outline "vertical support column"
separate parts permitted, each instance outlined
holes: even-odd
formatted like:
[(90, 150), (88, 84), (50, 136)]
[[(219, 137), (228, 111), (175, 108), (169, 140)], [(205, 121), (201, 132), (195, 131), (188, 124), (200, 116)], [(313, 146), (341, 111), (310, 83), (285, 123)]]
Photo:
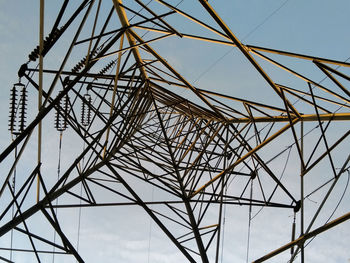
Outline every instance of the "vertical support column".
[[(300, 223), (301, 227), (300, 232), (300, 236), (303, 236), (304, 234), (304, 168), (303, 164), (304, 162), (305, 161), (301, 160), (301, 179), (300, 177), (301, 183), (300, 182), (301, 190), (300, 188), (301, 194), (301, 198), (300, 200), (301, 204)], [(304, 136), (303, 120), (301, 120), (301, 129), (300, 133), (301, 139), (300, 138), (301, 146), (300, 145), (301, 152), (301, 158), (303, 158), (304, 140), (303, 138)], [(304, 243), (302, 243), (300, 247), (301, 249), (301, 263), (304, 263)]]
[[(110, 113), (109, 117), (110, 119), (113, 114), (115, 101), (115, 99), (117, 91), (118, 82), (120, 67), (122, 55), (122, 52), (118, 52), (118, 57), (116, 71), (114, 82), (113, 94), (112, 97)], [(108, 146), (109, 135), (111, 127), (110, 125), (107, 130), (106, 135), (105, 145), (104, 147), (102, 159), (104, 159), (106, 154), (106, 150)], [(123, 47), (124, 39), (124, 34), (121, 35), (119, 50), (120, 48), (120, 51)]]
[[(219, 263), (220, 247), (221, 233), (222, 225), (223, 217), (222, 219), (223, 207), (223, 198), (225, 186), (225, 175), (223, 175), (222, 180), (221, 186), (220, 201), (219, 211), (218, 228), (217, 240), (216, 253), (215, 263)], [(226, 125), (226, 139), (225, 144), (223, 169), (225, 170), (227, 165), (226, 166), (227, 160), (227, 152), (228, 146), (227, 148), (228, 136), (228, 129), (229, 127), (230, 126)]]
[[(43, 38), (44, 32), (44, 0), (40, 0), (40, 12), (39, 33), (39, 82), (38, 103), (38, 112), (42, 111), (41, 110), (42, 104), (42, 97), (43, 77), (43, 57), (42, 53), (43, 53), (44, 42)], [(40, 121), (38, 125), (38, 164), (42, 163), (41, 162), (42, 132), (42, 121)], [(39, 201), (40, 195), (40, 180), (38, 175), (37, 182), (37, 202)]]
[(144, 79), (148, 79), (146, 71), (143, 65), (144, 64), (140, 54), (138, 48), (132, 46), (136, 46), (136, 42), (134, 37), (130, 34), (130, 24), (128, 19), (124, 8), (122, 5), (122, 0), (113, 0), (113, 3), (119, 18), (122, 25), (122, 26), (126, 28), (126, 36), (128, 40), (130, 46), (133, 47), (132, 50), (134, 56), (137, 63), (140, 67), (140, 71)]

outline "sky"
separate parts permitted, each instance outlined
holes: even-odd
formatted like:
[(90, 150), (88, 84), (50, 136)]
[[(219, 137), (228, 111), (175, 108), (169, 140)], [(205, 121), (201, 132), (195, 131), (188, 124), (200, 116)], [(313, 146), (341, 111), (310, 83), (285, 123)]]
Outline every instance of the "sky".
[[(208, 1), (243, 44), (259, 46), (343, 61), (350, 57), (350, 37), (348, 33), (350, 1), (345, 0), (326, 1), (278, 0), (230, 1)], [(92, 209), (70, 209), (60, 210), (59, 215), (64, 230), (87, 262), (140, 262), (182, 262), (186, 260), (140, 207), (108, 207)], [(174, 37), (150, 45), (193, 85), (199, 88), (269, 104), (278, 107), (283, 106), (282, 102), (236, 48)], [(21, 0), (11, 1), (0, 0), (0, 53), (0, 81), (3, 89), (0, 106), (0, 146), (3, 150), (12, 140), (7, 126), (8, 118), (8, 102), (12, 85), (18, 81), (17, 72), (20, 66), (28, 60), (27, 56), (38, 43), (39, 17), (39, 2)], [(263, 209), (251, 222), (249, 261), (254, 260), (290, 241), (293, 212), (281, 209)], [(246, 262), (248, 227), (248, 208), (225, 206), (225, 221), (221, 262)], [(306, 262), (348, 262), (350, 255), (348, 245), (350, 241), (349, 221), (315, 238), (306, 249)], [(43, 122), (44, 130), (43, 171), (49, 183), (53, 183), (57, 177), (58, 148), (59, 134), (53, 127), (52, 115)], [(289, 158), (286, 153), (270, 165), (280, 174), (293, 193), (299, 193), (299, 183), (297, 154), (294, 147)], [(70, 130), (63, 138), (62, 171), (67, 168), (83, 149), (84, 145)], [(17, 170), (19, 185), (35, 165), (36, 140), (35, 134), (25, 152)], [(315, 225), (320, 226), (327, 220), (347, 186), (347, 179), (344, 173)], [(329, 162), (323, 161), (306, 179), (306, 192), (310, 192), (331, 177)], [(167, 21), (181, 32), (213, 37), (213, 33), (203, 29), (181, 17), (170, 17)], [(317, 81), (321, 81), (325, 76), (312, 65), (289, 58), (273, 56)], [(258, 59), (275, 82), (301, 88), (301, 82), (267, 63)], [(48, 68), (57, 66), (57, 61), (61, 61), (72, 34), (73, 29), (43, 61)], [(183, 0), (179, 7), (210, 24), (216, 24), (195, 0)], [(267, 160), (280, 150), (288, 147), (293, 142), (292, 133), (287, 133), (260, 154)], [(146, 200), (160, 200), (165, 196), (159, 190), (130, 181)], [(306, 219), (310, 220), (327, 190), (323, 189), (306, 200)], [(45, 0), (45, 32), (49, 31), (56, 16), (59, 3)], [(349, 140), (345, 140), (334, 154), (338, 170), (348, 154)], [(350, 128), (347, 122), (340, 122), (330, 127), (329, 136), (338, 137)], [(333, 218), (343, 215), (349, 211), (349, 191), (347, 190)], [(29, 222), (37, 232), (44, 229), (46, 235), (52, 237), (52, 231), (40, 223), (43, 219), (38, 215)], [(13, 253), (14, 262), (36, 262), (35, 256), (27, 253)], [(28, 122), (35, 116), (36, 92), (30, 92)], [(178, 88), (171, 88), (173, 92), (201, 104), (190, 91)], [(86, 50), (84, 45), (81, 50), (76, 49), (66, 68), (72, 67)], [(18, 233), (14, 238), (14, 247), (30, 247)], [(6, 175), (13, 159), (7, 159), (0, 164), (1, 175)], [(287, 262), (290, 256), (287, 252), (267, 262)], [(10, 235), (0, 238), (0, 247), (9, 247)], [(56, 262), (76, 262), (72, 257), (56, 256)], [(160, 12), (168, 9), (152, 1), (149, 6)], [(312, 146), (319, 133), (308, 135), (308, 142)], [(42, 255), (42, 262), (53, 262), (52, 255)], [(231, 188), (241, 185), (239, 180), (233, 181)], [(9, 251), (0, 251), (0, 256), (8, 257)], [(108, 198), (103, 191), (97, 191), (101, 198)], [(305, 130), (312, 130), (314, 124), (306, 124)], [(302, 110), (311, 111), (306, 106), (298, 105)], [(124, 0), (125, 4), (133, 5), (132, 1)], [(9, 199), (3, 195), (3, 205)], [(349, 68), (341, 71), (349, 75)], [(325, 84), (332, 85), (329, 80), (324, 80)], [(253, 215), (260, 209), (254, 208)], [(300, 262), (299, 256), (295, 262)]]

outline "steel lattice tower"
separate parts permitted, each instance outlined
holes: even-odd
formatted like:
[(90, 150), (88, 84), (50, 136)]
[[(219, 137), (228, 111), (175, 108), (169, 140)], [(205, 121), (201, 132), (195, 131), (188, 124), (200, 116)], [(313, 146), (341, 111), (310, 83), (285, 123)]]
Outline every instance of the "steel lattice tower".
[[(49, 34), (44, 40), (42, 31), (41, 43), (29, 55), (29, 62), (21, 66), (18, 73), (21, 81), (12, 89), (9, 126), (14, 139), (2, 153), (0, 237), (6, 239), (14, 233), (22, 236), (27, 247), (2, 246), (13, 253), (30, 253), (39, 263), (48, 252), (64, 258), (73, 258), (80, 262), (90, 261), (77, 248), (64, 226), (70, 220), (63, 217), (67, 209), (98, 209), (102, 207), (140, 207), (187, 262), (219, 262), (222, 256), (224, 228), (224, 215), (226, 207), (237, 207), (249, 212), (249, 223), (252, 218), (252, 209), (264, 208), (277, 214), (283, 210), (294, 214), (292, 241), (285, 239), (285, 245), (253, 262), (262, 262), (282, 253), (290, 259), (304, 262), (304, 244), (315, 236), (349, 219), (349, 212), (322, 225), (315, 224), (324, 210), (325, 204), (339, 182), (348, 175), (349, 165), (350, 76), (345, 73), (350, 63), (257, 46), (243, 44), (206, 0), (195, 1), (204, 17), (196, 16), (170, 1), (156, 0), (151, 5), (141, 0), (125, 1), (65, 0), (58, 10)], [(274, 96), (265, 103), (260, 100), (259, 86), (255, 91), (256, 100), (237, 97), (234, 91), (225, 94), (196, 86), (185, 78), (156, 48), (163, 49), (173, 40), (179, 42), (194, 41), (215, 47), (233, 47), (264, 83), (260, 90), (269, 90)], [(45, 167), (45, 160), (57, 153), (57, 148), (52, 149), (42, 131), (48, 124), (47, 119), (63, 135), (71, 141), (72, 153), (60, 156), (59, 178), (55, 168)], [(305, 180), (323, 170), (326, 176), (308, 182), (308, 189), (322, 189), (317, 208), (307, 215), (304, 202), (312, 191), (306, 191)], [(325, 84), (290, 65), (288, 59), (306, 64), (330, 80)], [(288, 155), (293, 163), (288, 166), (292, 179), (285, 179), (282, 159)], [(35, 103), (27, 103), (27, 92), (38, 93), (39, 111)], [(274, 70), (284, 72), (286, 83), (274, 79)], [(156, 189), (158, 195), (151, 200), (145, 193), (146, 189)], [(180, 20), (199, 29), (177, 25)], [(6, 262), (12, 262), (9, 256), (0, 256)], [(291, 79), (298, 81), (295, 86), (289, 85)], [(285, 230), (290, 239), (292, 227)]]

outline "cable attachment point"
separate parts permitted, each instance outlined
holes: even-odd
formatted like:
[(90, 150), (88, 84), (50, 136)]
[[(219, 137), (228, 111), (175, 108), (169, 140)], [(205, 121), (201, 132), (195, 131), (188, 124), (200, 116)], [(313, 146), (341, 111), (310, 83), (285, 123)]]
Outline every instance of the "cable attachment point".
[(231, 152), (226, 152), (227, 161), (228, 159), (229, 161), (232, 157), (232, 152), (230, 151)]
[(22, 64), (18, 72), (18, 77), (21, 78), (24, 76), (25, 76), (25, 72), (28, 68), (28, 66), (25, 62), (25, 64)]
[(71, 82), (69, 76), (66, 76), (63, 81), (62, 84), (65, 89), (69, 84)]

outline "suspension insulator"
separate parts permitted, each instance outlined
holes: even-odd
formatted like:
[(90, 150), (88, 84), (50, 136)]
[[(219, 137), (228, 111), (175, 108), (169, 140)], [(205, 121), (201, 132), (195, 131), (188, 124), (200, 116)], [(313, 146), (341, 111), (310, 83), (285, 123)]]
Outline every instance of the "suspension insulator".
[[(27, 108), (27, 91), (25, 85), (21, 83), (16, 83), (11, 90), (10, 100), (9, 121), (9, 129), (12, 133), (17, 134), (21, 132), (25, 129)], [(17, 99), (18, 93), (20, 97), (20, 99), (18, 102)]]
[(12, 132), (14, 132), (16, 128), (16, 119), (17, 101), (17, 94), (18, 90), (21, 90), (23, 84), (19, 83), (16, 84), (15, 83), (11, 90), (9, 108), (9, 130)]
[[(86, 56), (82, 59), (73, 67), (71, 71), (74, 73), (78, 73), (85, 65), (87, 57), (88, 56)], [(95, 50), (90, 53), (89, 59), (93, 58), (97, 53), (97, 50)]]
[(23, 84), (20, 97), (19, 115), (19, 132), (23, 132), (26, 126), (27, 105), (27, 91), (25, 86)]
[[(295, 239), (296, 221), (295, 223), (296, 219), (296, 213), (294, 213), (294, 217), (292, 227), (292, 234), (291, 241), (294, 241)], [(292, 256), (294, 253), (294, 246), (292, 246), (291, 249), (290, 253), (291, 253)]]
[[(295, 239), (295, 230), (296, 226), (295, 222), (293, 222), (292, 229), (292, 234), (291, 241), (294, 241)], [(294, 252), (294, 247), (295, 246), (291, 247), (291, 253), (293, 256)]]
[[(43, 53), (44, 55), (47, 51), (49, 45), (53, 42), (57, 40), (60, 35), (61, 30), (57, 28), (52, 32), (44, 39), (43, 48)], [(39, 56), (39, 46), (37, 46), (28, 56), (30, 61), (36, 61), (36, 60)]]
[(90, 95), (89, 94), (85, 94), (84, 96), (84, 100), (82, 101), (81, 118), (81, 122), (83, 126), (87, 126), (90, 125), (91, 119), (91, 102), (92, 100)]
[(70, 108), (69, 103), (69, 97), (67, 93), (60, 101), (59, 104), (59, 106), (56, 111), (55, 122), (55, 127), (57, 130), (58, 131), (65, 131), (68, 127), (68, 122), (67, 120)]
[[(108, 64), (104, 67), (104, 68), (100, 70), (98, 74), (101, 75), (103, 75), (115, 65), (117, 60), (113, 60)], [(99, 78), (97, 77), (96, 77), (95, 80)]]

